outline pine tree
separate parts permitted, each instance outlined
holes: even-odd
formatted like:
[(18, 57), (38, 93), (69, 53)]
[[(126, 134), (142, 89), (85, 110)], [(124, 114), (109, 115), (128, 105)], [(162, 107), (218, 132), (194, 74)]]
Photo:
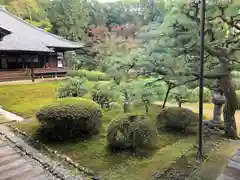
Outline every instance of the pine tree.
[[(138, 37), (141, 38), (146, 45), (144, 48), (144, 54), (147, 54), (146, 59), (147, 64), (146, 69), (159, 75), (165, 76), (172, 82), (179, 84), (183, 84), (183, 81), (188, 82), (197, 80), (199, 77), (199, 47), (200, 1), (196, 1), (194, 0), (188, 1), (180, 0), (176, 1), (172, 0), (166, 7), (167, 11), (162, 25), (158, 25), (153, 23), (144, 28), (146, 34), (139, 34)], [(225, 1), (216, 0), (212, 1), (208, 1), (206, 5), (206, 43), (205, 48), (206, 54), (204, 68), (205, 66), (205, 78), (213, 80), (217, 80), (224, 92), (226, 99), (224, 111), (225, 133), (227, 137), (236, 138), (237, 136), (236, 124), (234, 116), (237, 104), (236, 94), (231, 81), (231, 72), (235, 66), (234, 63), (239, 63), (236, 54), (240, 49), (240, 44), (239, 33), (240, 29), (239, 22), (240, 15), (239, 10), (240, 3), (235, 0)]]
[(88, 10), (86, 6), (86, 1), (84, 0), (79, 1), (73, 0), (58, 0), (53, 2), (52, 6), (48, 11), (48, 15), (49, 19), (53, 26), (52, 31), (52, 32), (61, 36), (67, 39), (75, 41), (84, 40), (86, 36), (85, 31), (88, 25), (89, 21), (89, 17)]

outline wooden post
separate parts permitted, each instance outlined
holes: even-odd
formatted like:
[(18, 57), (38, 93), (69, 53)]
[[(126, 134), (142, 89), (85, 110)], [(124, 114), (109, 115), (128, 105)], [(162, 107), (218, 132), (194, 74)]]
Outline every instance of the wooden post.
[(44, 64), (43, 62), (44, 66), (43, 69), (45, 67), (47, 56), (45, 52), (44, 55)]
[[(63, 56), (62, 63), (64, 69), (66, 65), (65, 58), (65, 52), (63, 50)], [(67, 61), (67, 68), (69, 64)]]
[(24, 59), (22, 55), (20, 56), (21, 60), (21, 64), (23, 71), (25, 69), (24, 64)]
[(34, 64), (33, 60), (34, 58), (32, 56), (31, 61), (31, 78), (33, 83), (35, 81), (34, 72)]

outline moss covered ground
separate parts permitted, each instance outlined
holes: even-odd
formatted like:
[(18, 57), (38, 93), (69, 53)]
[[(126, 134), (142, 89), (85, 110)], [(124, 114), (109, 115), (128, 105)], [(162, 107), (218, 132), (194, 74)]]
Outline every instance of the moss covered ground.
[[(102, 179), (117, 180), (123, 179), (128, 180), (152, 179), (155, 174), (163, 171), (168, 168), (185, 152), (189, 150), (196, 141), (196, 136), (192, 135), (186, 136), (165, 132), (160, 132), (159, 135), (158, 148), (151, 152), (143, 152), (135, 154), (127, 152), (111, 153), (106, 147), (106, 132), (109, 122), (123, 113), (121, 107), (109, 110), (104, 110), (104, 115), (102, 119), (102, 129), (100, 134), (88, 139), (79, 141), (55, 143), (48, 143), (47, 145), (69, 156), (82, 165), (97, 172)], [(12, 124), (16, 127), (32, 136), (34, 136), (40, 125), (35, 118), (36, 111), (40, 108), (55, 101), (56, 93), (56, 89), (60, 82), (43, 82), (45, 83), (21, 85), (15, 85), (0, 87), (0, 102), (5, 109), (33, 120), (28, 120)], [(160, 109), (158, 105), (151, 105), (149, 116), (154, 121), (157, 113)], [(144, 112), (144, 107), (138, 106), (132, 111)], [(197, 104), (186, 104), (193, 108), (197, 108)]]

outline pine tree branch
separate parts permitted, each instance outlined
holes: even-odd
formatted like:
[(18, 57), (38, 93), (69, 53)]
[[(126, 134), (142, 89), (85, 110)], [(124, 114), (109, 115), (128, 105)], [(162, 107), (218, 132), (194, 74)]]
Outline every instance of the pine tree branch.
[(187, 17), (194, 21), (198, 24), (200, 24), (200, 19), (198, 15), (199, 15), (200, 9), (200, 5), (201, 1), (193, 1), (192, 4), (192, 6), (194, 9), (193, 15), (191, 15), (191, 11), (187, 11), (186, 14)]
[[(219, 5), (217, 6), (220, 12), (220, 14), (219, 18), (224, 22), (230, 26), (236, 28), (238, 30), (240, 30), (240, 26), (239, 23), (236, 22), (233, 15), (232, 17), (231, 15), (230, 19), (227, 19), (225, 13), (225, 12), (228, 7), (228, 5), (224, 7)], [(237, 15), (236, 15), (237, 17), (239, 16)]]
[(165, 80), (164, 79), (164, 77), (160, 77), (162, 78), (159, 78), (153, 81), (146, 83), (145, 82), (145, 86), (149, 86), (157, 82)]
[(171, 89), (176, 88), (176, 87), (185, 85), (191, 82), (193, 82), (199, 79), (198, 77), (191, 79), (179, 84), (174, 85)]

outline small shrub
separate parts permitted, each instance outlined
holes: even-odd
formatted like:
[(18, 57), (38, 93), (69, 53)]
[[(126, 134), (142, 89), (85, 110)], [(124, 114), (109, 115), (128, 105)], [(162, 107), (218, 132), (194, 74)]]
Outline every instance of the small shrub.
[(161, 129), (163, 127), (167, 129), (171, 129), (175, 131), (184, 131), (188, 128), (190, 128), (194, 131), (198, 124), (198, 114), (197, 114), (190, 110), (185, 108), (173, 107), (162, 110), (158, 115), (156, 121), (156, 125), (158, 129)]
[(68, 72), (67, 75), (67, 76), (72, 77), (85, 77), (90, 81), (106, 81), (110, 80), (110, 76), (107, 75), (107, 74), (100, 71), (90, 71), (82, 69), (83, 70), (73, 70)]
[(49, 139), (61, 140), (80, 137), (84, 135), (90, 135), (94, 133), (99, 131), (100, 123), (100, 119), (102, 115), (101, 108), (97, 104), (90, 100), (82, 98), (63, 98), (65, 99), (60, 99), (51, 105), (45, 107), (39, 110), (36, 115), (37, 118), (42, 125), (43, 132), (43, 136)]
[(67, 82), (61, 85), (60, 86), (57, 91), (57, 97), (61, 98), (68, 97), (83, 97), (88, 91), (88, 87), (86, 85), (86, 78), (82, 78), (74, 77), (76, 78), (71, 78), (67, 80)]
[(132, 113), (130, 114), (126, 114), (115, 120), (111, 122), (111, 123), (108, 128), (107, 140), (110, 148), (120, 150), (126, 149), (135, 150), (139, 148), (141, 148), (146, 149), (155, 147), (157, 142), (157, 130), (155, 126), (151, 120), (145, 116)]
[(106, 73), (105, 73), (98, 71), (86, 71), (86, 78), (90, 81), (105, 81), (109, 80), (109, 78)]
[(182, 104), (186, 102), (189, 102), (191, 98), (192, 91), (191, 91), (185, 86), (179, 86), (181, 87), (177, 87), (172, 90), (169, 95), (169, 99), (172, 100), (176, 101), (177, 102), (179, 107), (181, 107)]
[(118, 96), (116, 92), (112, 89), (111, 88), (111, 84), (108, 82), (99, 82), (94, 85), (92, 95), (92, 100), (99, 104), (101, 107), (102, 108), (108, 108), (108, 110), (111, 106), (111, 103), (116, 102), (118, 98)]
[(96, 91), (98, 92), (94, 92), (92, 95), (92, 100), (99, 104), (101, 107), (101, 108), (105, 108), (109, 109), (110, 108), (110, 104), (111, 102), (109, 97), (104, 93), (100, 91)]

